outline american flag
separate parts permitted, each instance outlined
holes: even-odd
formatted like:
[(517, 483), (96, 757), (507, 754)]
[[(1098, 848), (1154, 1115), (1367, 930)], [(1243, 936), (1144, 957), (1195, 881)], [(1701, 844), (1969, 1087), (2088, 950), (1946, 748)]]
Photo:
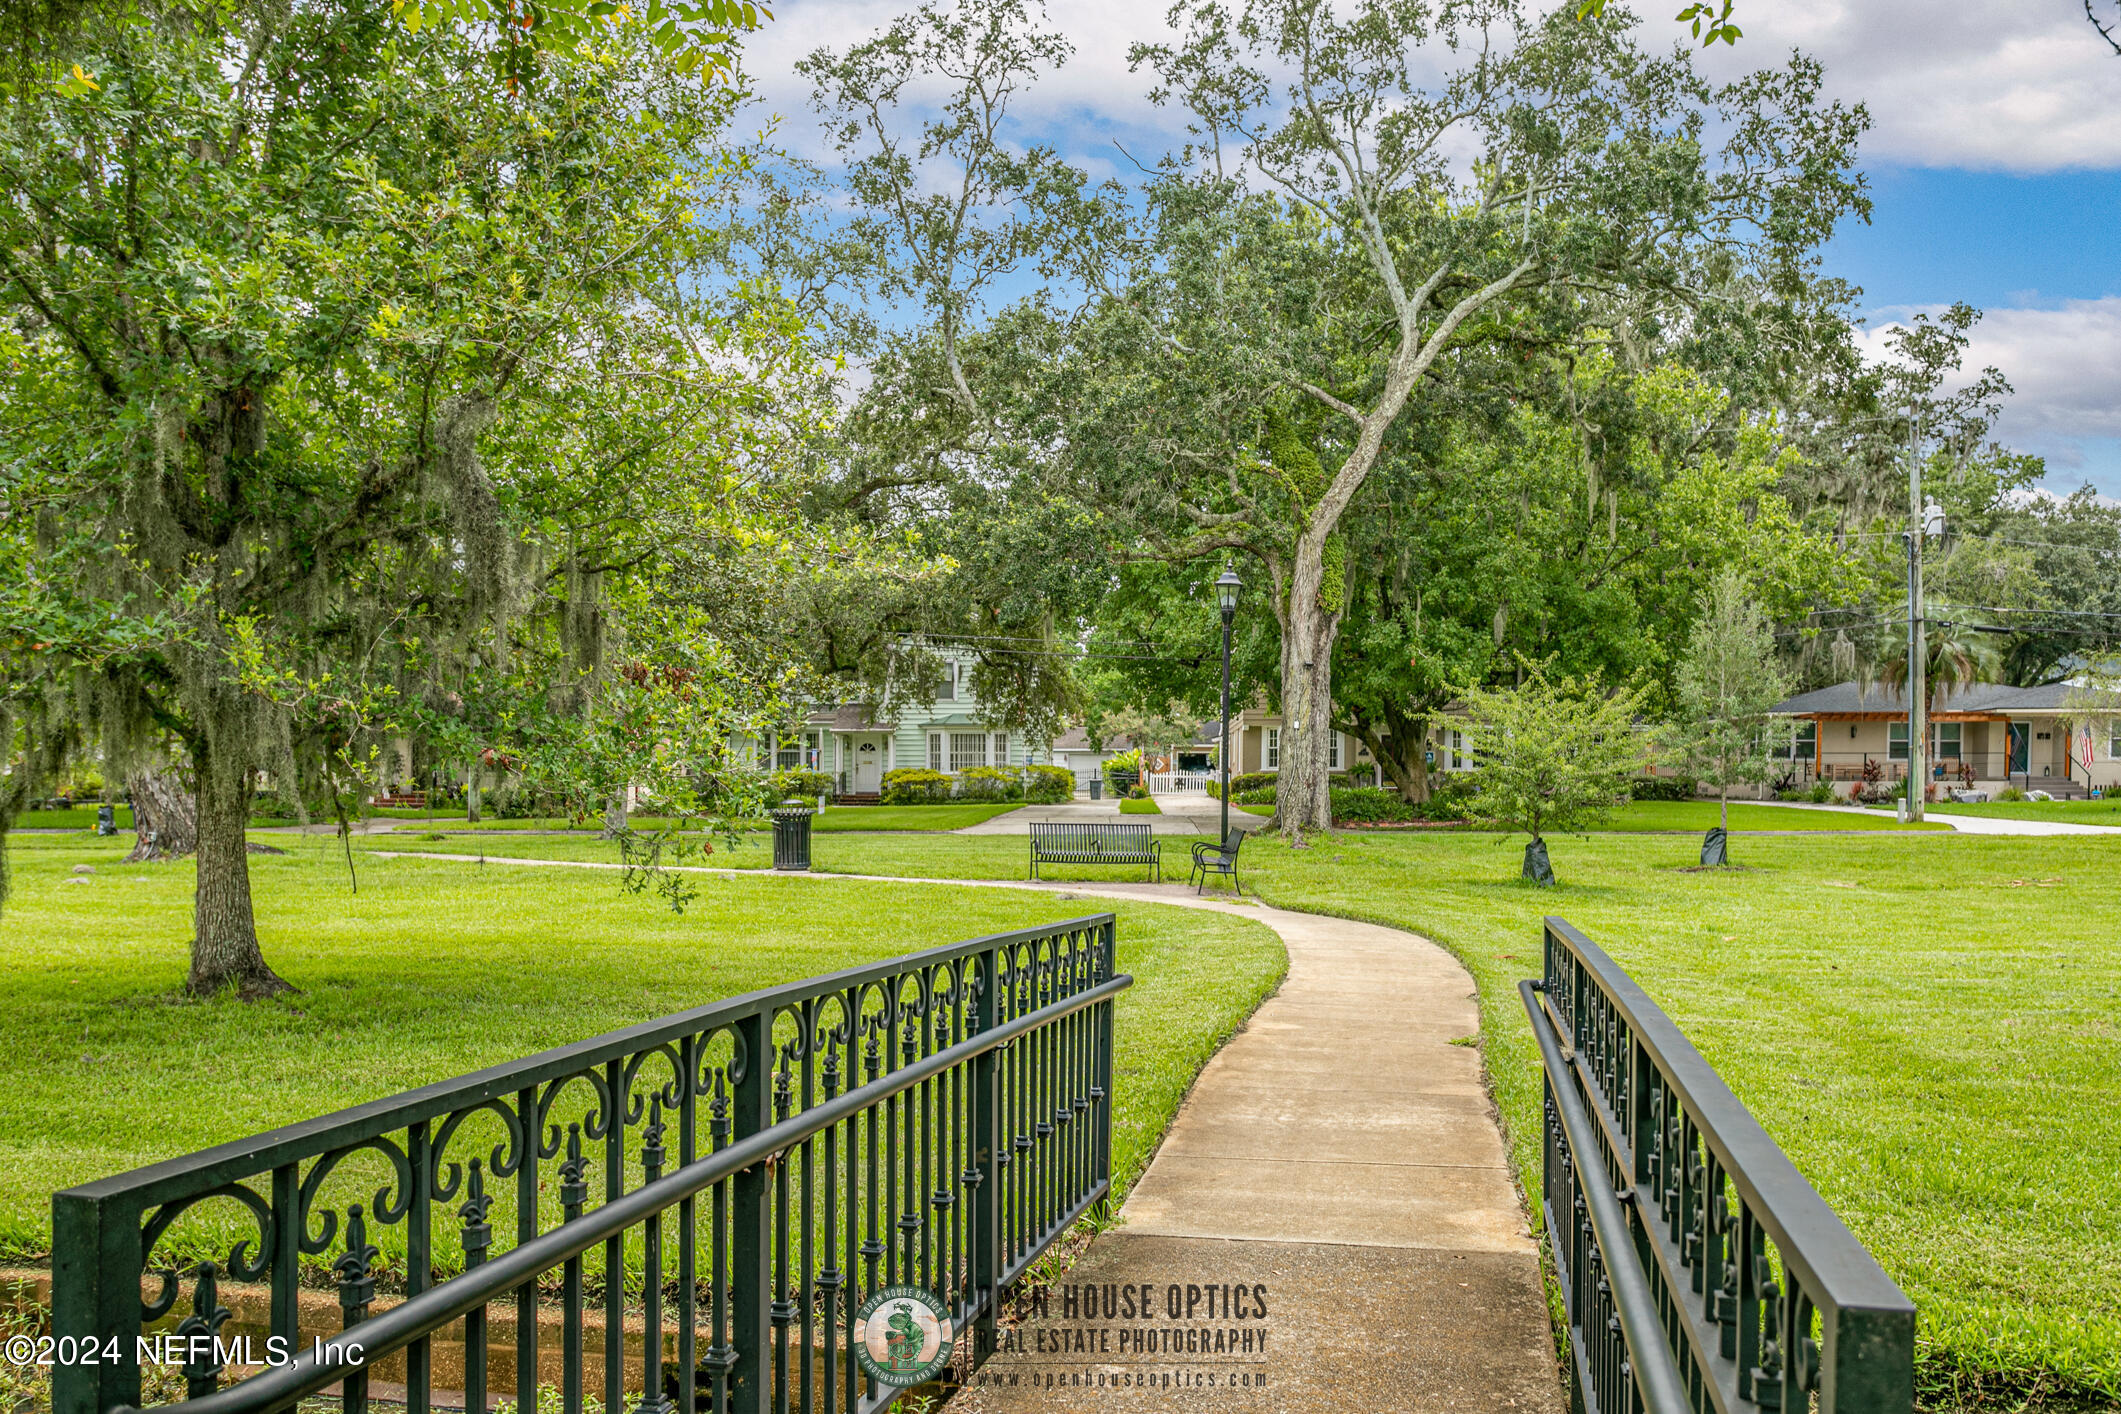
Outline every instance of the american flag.
[(2091, 725), (2087, 722), (2082, 725), (2079, 741), (2079, 758), (2088, 776), (2093, 767), (2094, 753), (2093, 737)]

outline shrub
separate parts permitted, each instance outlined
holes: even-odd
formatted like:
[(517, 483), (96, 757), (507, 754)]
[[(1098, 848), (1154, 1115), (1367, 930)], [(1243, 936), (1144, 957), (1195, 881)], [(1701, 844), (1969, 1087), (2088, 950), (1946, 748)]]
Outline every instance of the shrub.
[(946, 803), (952, 796), (954, 783), (951, 777), (943, 773), (920, 768), (900, 768), (886, 772), (883, 777), (880, 799), (886, 805)]
[(1240, 792), (1233, 789), (1232, 803), (1243, 805), (1275, 805), (1277, 797), (1276, 787), (1270, 780), (1269, 784)]
[(1830, 781), (1823, 778), (1815, 781), (1806, 794), (1813, 803), (1824, 804), (1831, 803), (1834, 799), (1833, 787)]
[(1335, 823), (1406, 823), (1422, 818), (1419, 808), (1401, 798), (1395, 791), (1376, 787), (1347, 787), (1331, 789), (1331, 812)]
[(1273, 770), (1234, 774), (1231, 778), (1230, 785), (1233, 800), (1243, 793), (1273, 788), (1276, 782), (1278, 773)]
[(1475, 791), (1470, 779), (1463, 775), (1449, 775), (1443, 784), (1432, 789), (1430, 798), (1416, 807), (1422, 819), (1433, 821), (1462, 821), (1472, 818), (1471, 805)]
[(834, 781), (830, 774), (820, 770), (788, 769), (775, 772), (772, 778), (772, 786), (777, 798), (791, 798), (813, 799), (834, 793)]
[(1023, 795), (1023, 783), (1015, 769), (982, 766), (969, 768), (959, 773), (957, 780), (957, 797), (962, 800), (992, 802), (1019, 800)]
[(2005, 786), (1992, 798), (1997, 802), (2021, 802), (2027, 799), (2025, 792), (2015, 786)]
[(1045, 804), (1066, 802), (1073, 798), (1076, 783), (1074, 773), (1065, 768), (1049, 765), (1030, 765), (1023, 769), (1023, 798), (1026, 802)]
[(1139, 781), (1141, 762), (1141, 751), (1137, 748), (1112, 757), (1104, 763), (1102, 769), (1109, 784), (1117, 791), (1122, 791)]
[(1637, 801), (1685, 801), (1695, 799), (1698, 784), (1693, 777), (1675, 775), (1668, 777), (1639, 777), (1630, 782), (1628, 792), (1630, 799)]

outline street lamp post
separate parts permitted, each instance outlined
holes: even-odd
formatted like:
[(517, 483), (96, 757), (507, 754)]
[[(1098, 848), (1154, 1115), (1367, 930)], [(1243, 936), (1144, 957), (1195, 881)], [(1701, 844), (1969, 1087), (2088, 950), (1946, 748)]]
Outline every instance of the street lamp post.
[(1229, 806), (1230, 783), (1229, 747), (1230, 703), (1230, 671), (1232, 628), (1241, 582), (1232, 568), (1227, 567), (1215, 584), (1222, 625), (1221, 718), (1218, 753), (1221, 784), (1221, 843), (1227, 849), (1230, 839)]

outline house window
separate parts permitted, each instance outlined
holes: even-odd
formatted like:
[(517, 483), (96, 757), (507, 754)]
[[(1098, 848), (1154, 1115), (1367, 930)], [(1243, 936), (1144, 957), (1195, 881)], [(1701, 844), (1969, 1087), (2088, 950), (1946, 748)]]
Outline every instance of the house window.
[(1338, 771), (1343, 769), (1344, 761), (1343, 736), (1340, 732), (1329, 732), (1328, 771)]
[(1909, 756), (1908, 726), (1906, 722), (1889, 723), (1888, 733), (1889, 749), (1889, 759), (1897, 761), (1907, 760)]
[(1009, 761), (1009, 738), (1007, 733), (995, 733), (992, 738), (992, 764), (998, 766), (1006, 766)]
[(1791, 735), (1776, 742), (1769, 753), (1776, 759), (1789, 760), (1807, 759), (1816, 757), (1818, 726), (1815, 721), (1799, 722)]
[(2121, 719), (2116, 719), (2109, 724), (2109, 759), (2121, 759)]
[(1472, 748), (1468, 745), (1466, 736), (1462, 731), (1454, 729), (1449, 732), (1449, 758), (1447, 762), (1447, 769), (1458, 770), (1472, 770), (1475, 764)]
[(943, 674), (937, 696), (938, 700), (950, 701), (956, 698), (958, 664), (947, 661), (943, 666)]
[(1936, 736), (1937, 745), (1935, 754), (1937, 761), (1962, 759), (1963, 724), (1957, 722), (1937, 723)]
[(1280, 743), (1281, 729), (1277, 727), (1265, 728), (1265, 741), (1263, 770), (1278, 770), (1280, 762)]
[(929, 735), (929, 770), (940, 773), (944, 768), (944, 737), (938, 733)]
[(985, 765), (986, 737), (984, 733), (960, 733), (950, 733), (950, 770), (954, 773)]
[(774, 767), (781, 769), (817, 769), (821, 755), (821, 735), (815, 731), (775, 736), (771, 760)]

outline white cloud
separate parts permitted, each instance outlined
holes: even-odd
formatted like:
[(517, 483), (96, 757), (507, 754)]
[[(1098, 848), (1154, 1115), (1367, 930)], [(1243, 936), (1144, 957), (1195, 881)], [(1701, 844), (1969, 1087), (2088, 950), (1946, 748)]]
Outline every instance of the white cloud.
[[(1832, 95), (1868, 105), (1875, 125), (1864, 146), (1866, 160), (2022, 172), (2121, 167), (2121, 62), (2067, 0), (1742, 0), (1736, 14), (1746, 33), (1736, 47), (1717, 46), (1701, 58), (1707, 71), (1723, 77), (1779, 61), (1797, 47), (1823, 61)], [(1145, 76), (1128, 72), (1129, 44), (1165, 37), (1165, 0), (1048, 0), (1049, 22), (1075, 44), (1075, 59), (1030, 95), (1021, 115), (1064, 141), (1071, 153), (1115, 155), (1110, 140), (1154, 141), (1146, 157), (1179, 138), (1179, 121), (1147, 103)], [(813, 144), (806, 86), (794, 73), (794, 62), (821, 44), (838, 48), (883, 26), (912, 0), (796, 0), (748, 42), (746, 61), (768, 106), (794, 120), (787, 136), (800, 147)], [(1653, 0), (1638, 33), (1657, 47), (1687, 38)]]
[(2051, 0), (1740, 0), (1737, 15), (1745, 34), (1735, 49), (1718, 48), (1705, 62), (1711, 72), (1728, 75), (1799, 47), (1823, 62), (1833, 95), (1867, 103), (1875, 125), (1865, 144), (1865, 157), (1922, 166), (1949, 166), (2018, 172), (2121, 167), (2121, 59), (2097, 36), (2077, 4)]
[[(2073, 482), (2087, 472), (2108, 473), (2114, 439), (2121, 439), (2121, 296), (2072, 301), (2049, 306), (1990, 309), (1975, 327), (1962, 366), (1969, 374), (1993, 365), (2009, 379), (2014, 390), (1999, 419), (1996, 433), (2005, 444), (2048, 457), (2054, 483)], [(1883, 357), (1889, 321), (1881, 321), (1859, 335), (1868, 357)], [(1894, 311), (1900, 318), (1918, 311)]]

